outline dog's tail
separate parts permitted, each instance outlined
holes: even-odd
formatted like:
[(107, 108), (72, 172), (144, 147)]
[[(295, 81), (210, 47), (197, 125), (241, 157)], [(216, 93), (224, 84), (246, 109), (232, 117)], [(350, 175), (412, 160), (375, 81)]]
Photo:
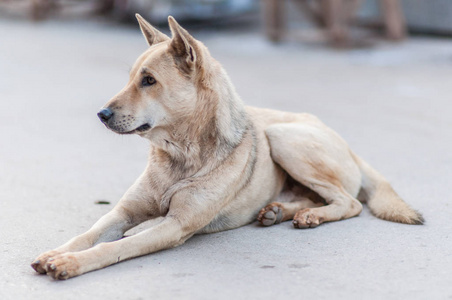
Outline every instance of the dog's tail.
[(371, 212), (379, 218), (390, 221), (411, 224), (423, 224), (424, 220), (421, 214), (412, 208), (406, 203), (402, 199), (394, 190), (387, 180), (379, 173), (363, 160), (355, 155), (355, 159), (361, 171), (362, 177), (362, 188), (359, 197), (361, 201), (366, 202)]

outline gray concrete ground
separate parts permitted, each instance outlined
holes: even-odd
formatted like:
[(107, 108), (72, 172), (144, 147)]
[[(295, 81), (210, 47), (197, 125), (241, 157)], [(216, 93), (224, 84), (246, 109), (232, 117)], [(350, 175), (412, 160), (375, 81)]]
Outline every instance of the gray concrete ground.
[[(314, 113), (339, 132), (350, 144), (352, 148), (386, 176), (405, 200), (425, 215), (425, 226), (410, 226), (383, 221), (372, 216), (366, 208), (359, 217), (323, 225), (313, 230), (294, 230), (289, 222), (263, 229), (254, 223), (236, 230), (194, 237), (182, 246), (131, 260), (63, 282), (58, 282), (34, 272), (28, 265), (38, 254), (55, 247), (87, 229), (112, 207), (143, 169), (146, 161), (148, 142), (135, 136), (118, 136), (105, 129), (97, 119), (96, 111), (127, 82), (129, 67), (146, 46), (137, 28), (128, 28), (91, 22), (80, 24), (54, 21), (38, 24), (4, 21), (0, 22), (0, 240), (0, 299), (364, 299), (452, 299), (452, 243), (450, 189), (452, 181), (452, 80), (452, 42), (445, 40), (415, 38), (398, 45), (382, 44), (372, 49), (345, 52), (328, 50), (317, 46), (292, 43), (277, 46), (269, 44), (259, 35), (252, 33), (203, 31), (196, 34), (227, 69), (244, 101), (249, 104), (291, 111)], [(112, 205), (96, 205), (95, 200), (110, 200)]]

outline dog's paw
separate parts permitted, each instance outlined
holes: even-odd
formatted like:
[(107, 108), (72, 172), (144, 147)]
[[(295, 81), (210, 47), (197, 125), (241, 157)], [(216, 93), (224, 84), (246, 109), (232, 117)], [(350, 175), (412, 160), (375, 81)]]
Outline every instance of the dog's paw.
[(300, 229), (305, 228), (312, 228), (316, 227), (322, 223), (323, 223), (323, 218), (316, 215), (311, 209), (307, 208), (299, 211), (295, 214), (293, 221), (293, 226)]
[(77, 260), (73, 253), (64, 253), (48, 259), (48, 260), (44, 267), (47, 274), (54, 279), (60, 280), (64, 280), (75, 276), (80, 275), (80, 265)]
[(49, 259), (62, 253), (56, 250), (51, 250), (40, 255), (32, 262), (31, 267), (37, 272), (41, 274), (46, 274), (46, 270), (45, 267)]
[(261, 209), (258, 215), (257, 219), (262, 225), (266, 226), (270, 226), (272, 225), (281, 223), (283, 216), (281, 205), (280, 203), (272, 203)]

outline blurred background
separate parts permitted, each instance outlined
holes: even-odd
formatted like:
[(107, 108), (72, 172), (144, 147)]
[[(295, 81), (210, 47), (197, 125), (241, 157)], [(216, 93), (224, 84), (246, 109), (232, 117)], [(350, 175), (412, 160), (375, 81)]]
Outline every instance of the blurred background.
[[(181, 22), (188, 21), (206, 24), (236, 24), (240, 22), (263, 26), (267, 37), (275, 42), (297, 33), (302, 29), (318, 28), (334, 46), (351, 46), (356, 39), (358, 29), (369, 28), (384, 31), (386, 37), (395, 40), (403, 39), (407, 32), (421, 34), (448, 36), (452, 35), (452, 4), (447, 0), (433, 0), (429, 1), (417, 0), (13, 0), (0, 0), (0, 12), (2, 17), (29, 19), (36, 21), (42, 21), (48, 19), (92, 19), (96, 16), (102, 16), (107, 19), (119, 22), (130, 22), (137, 12), (155, 24), (164, 23), (168, 15), (172, 15)], [(363, 37), (372, 36), (367, 31)]]
[[(300, 299), (300, 292), (318, 299), (444, 299), (452, 297), (451, 279), (452, 257), (450, 186), (452, 179), (452, 0), (69, 0), (0, 0), (0, 229), (0, 266), (0, 299), (143, 299), (143, 295), (155, 295), (159, 299), (234, 299), (280, 299), (282, 288), (287, 298)], [(55, 247), (86, 230), (113, 206), (144, 169), (149, 147), (148, 141), (134, 136), (119, 136), (105, 129), (96, 116), (99, 109), (127, 83), (129, 71), (135, 60), (148, 47), (133, 16), (137, 12), (168, 35), (167, 16), (172, 15), (195, 37), (207, 46), (214, 58), (223, 64), (245, 104), (296, 112), (312, 112), (343, 136), (353, 150), (386, 176), (403, 198), (422, 213), (427, 221), (425, 226), (405, 226), (375, 219), (365, 207), (360, 217), (324, 225), (311, 231), (293, 231), (290, 222), (264, 230), (255, 224), (219, 234), (194, 237), (181, 247), (132, 260), (56, 285), (34, 274), (28, 264), (40, 253)], [(98, 205), (100, 199), (110, 205)]]

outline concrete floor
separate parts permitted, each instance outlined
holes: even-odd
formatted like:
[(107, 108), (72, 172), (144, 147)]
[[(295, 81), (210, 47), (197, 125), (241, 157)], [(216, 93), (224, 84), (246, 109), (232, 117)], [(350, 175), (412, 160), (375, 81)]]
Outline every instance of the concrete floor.
[[(366, 207), (360, 216), (349, 220), (325, 224), (313, 230), (294, 230), (289, 222), (268, 229), (252, 224), (236, 230), (194, 237), (180, 247), (134, 259), (66, 281), (58, 282), (35, 273), (28, 265), (39, 253), (54, 248), (86, 230), (113, 206), (145, 166), (148, 143), (136, 136), (118, 136), (105, 129), (97, 119), (96, 111), (127, 82), (129, 68), (146, 45), (137, 28), (87, 22), (83, 23), (54, 21), (36, 24), (2, 20), (0, 24), (0, 240), (0, 299), (358, 299), (452, 299), (452, 208), (449, 190), (452, 182), (452, 41), (415, 38), (399, 45), (383, 44), (369, 50), (335, 51), (312, 45), (289, 43), (277, 46), (268, 43), (256, 33), (202, 31), (194, 34), (210, 48), (212, 54), (225, 66), (244, 101), (248, 104), (291, 111), (315, 113), (342, 135), (356, 152), (384, 174), (408, 203), (423, 213), (426, 220), (425, 226), (410, 226), (383, 221), (371, 216)], [(96, 205), (97, 200), (110, 200), (112, 205)]]

